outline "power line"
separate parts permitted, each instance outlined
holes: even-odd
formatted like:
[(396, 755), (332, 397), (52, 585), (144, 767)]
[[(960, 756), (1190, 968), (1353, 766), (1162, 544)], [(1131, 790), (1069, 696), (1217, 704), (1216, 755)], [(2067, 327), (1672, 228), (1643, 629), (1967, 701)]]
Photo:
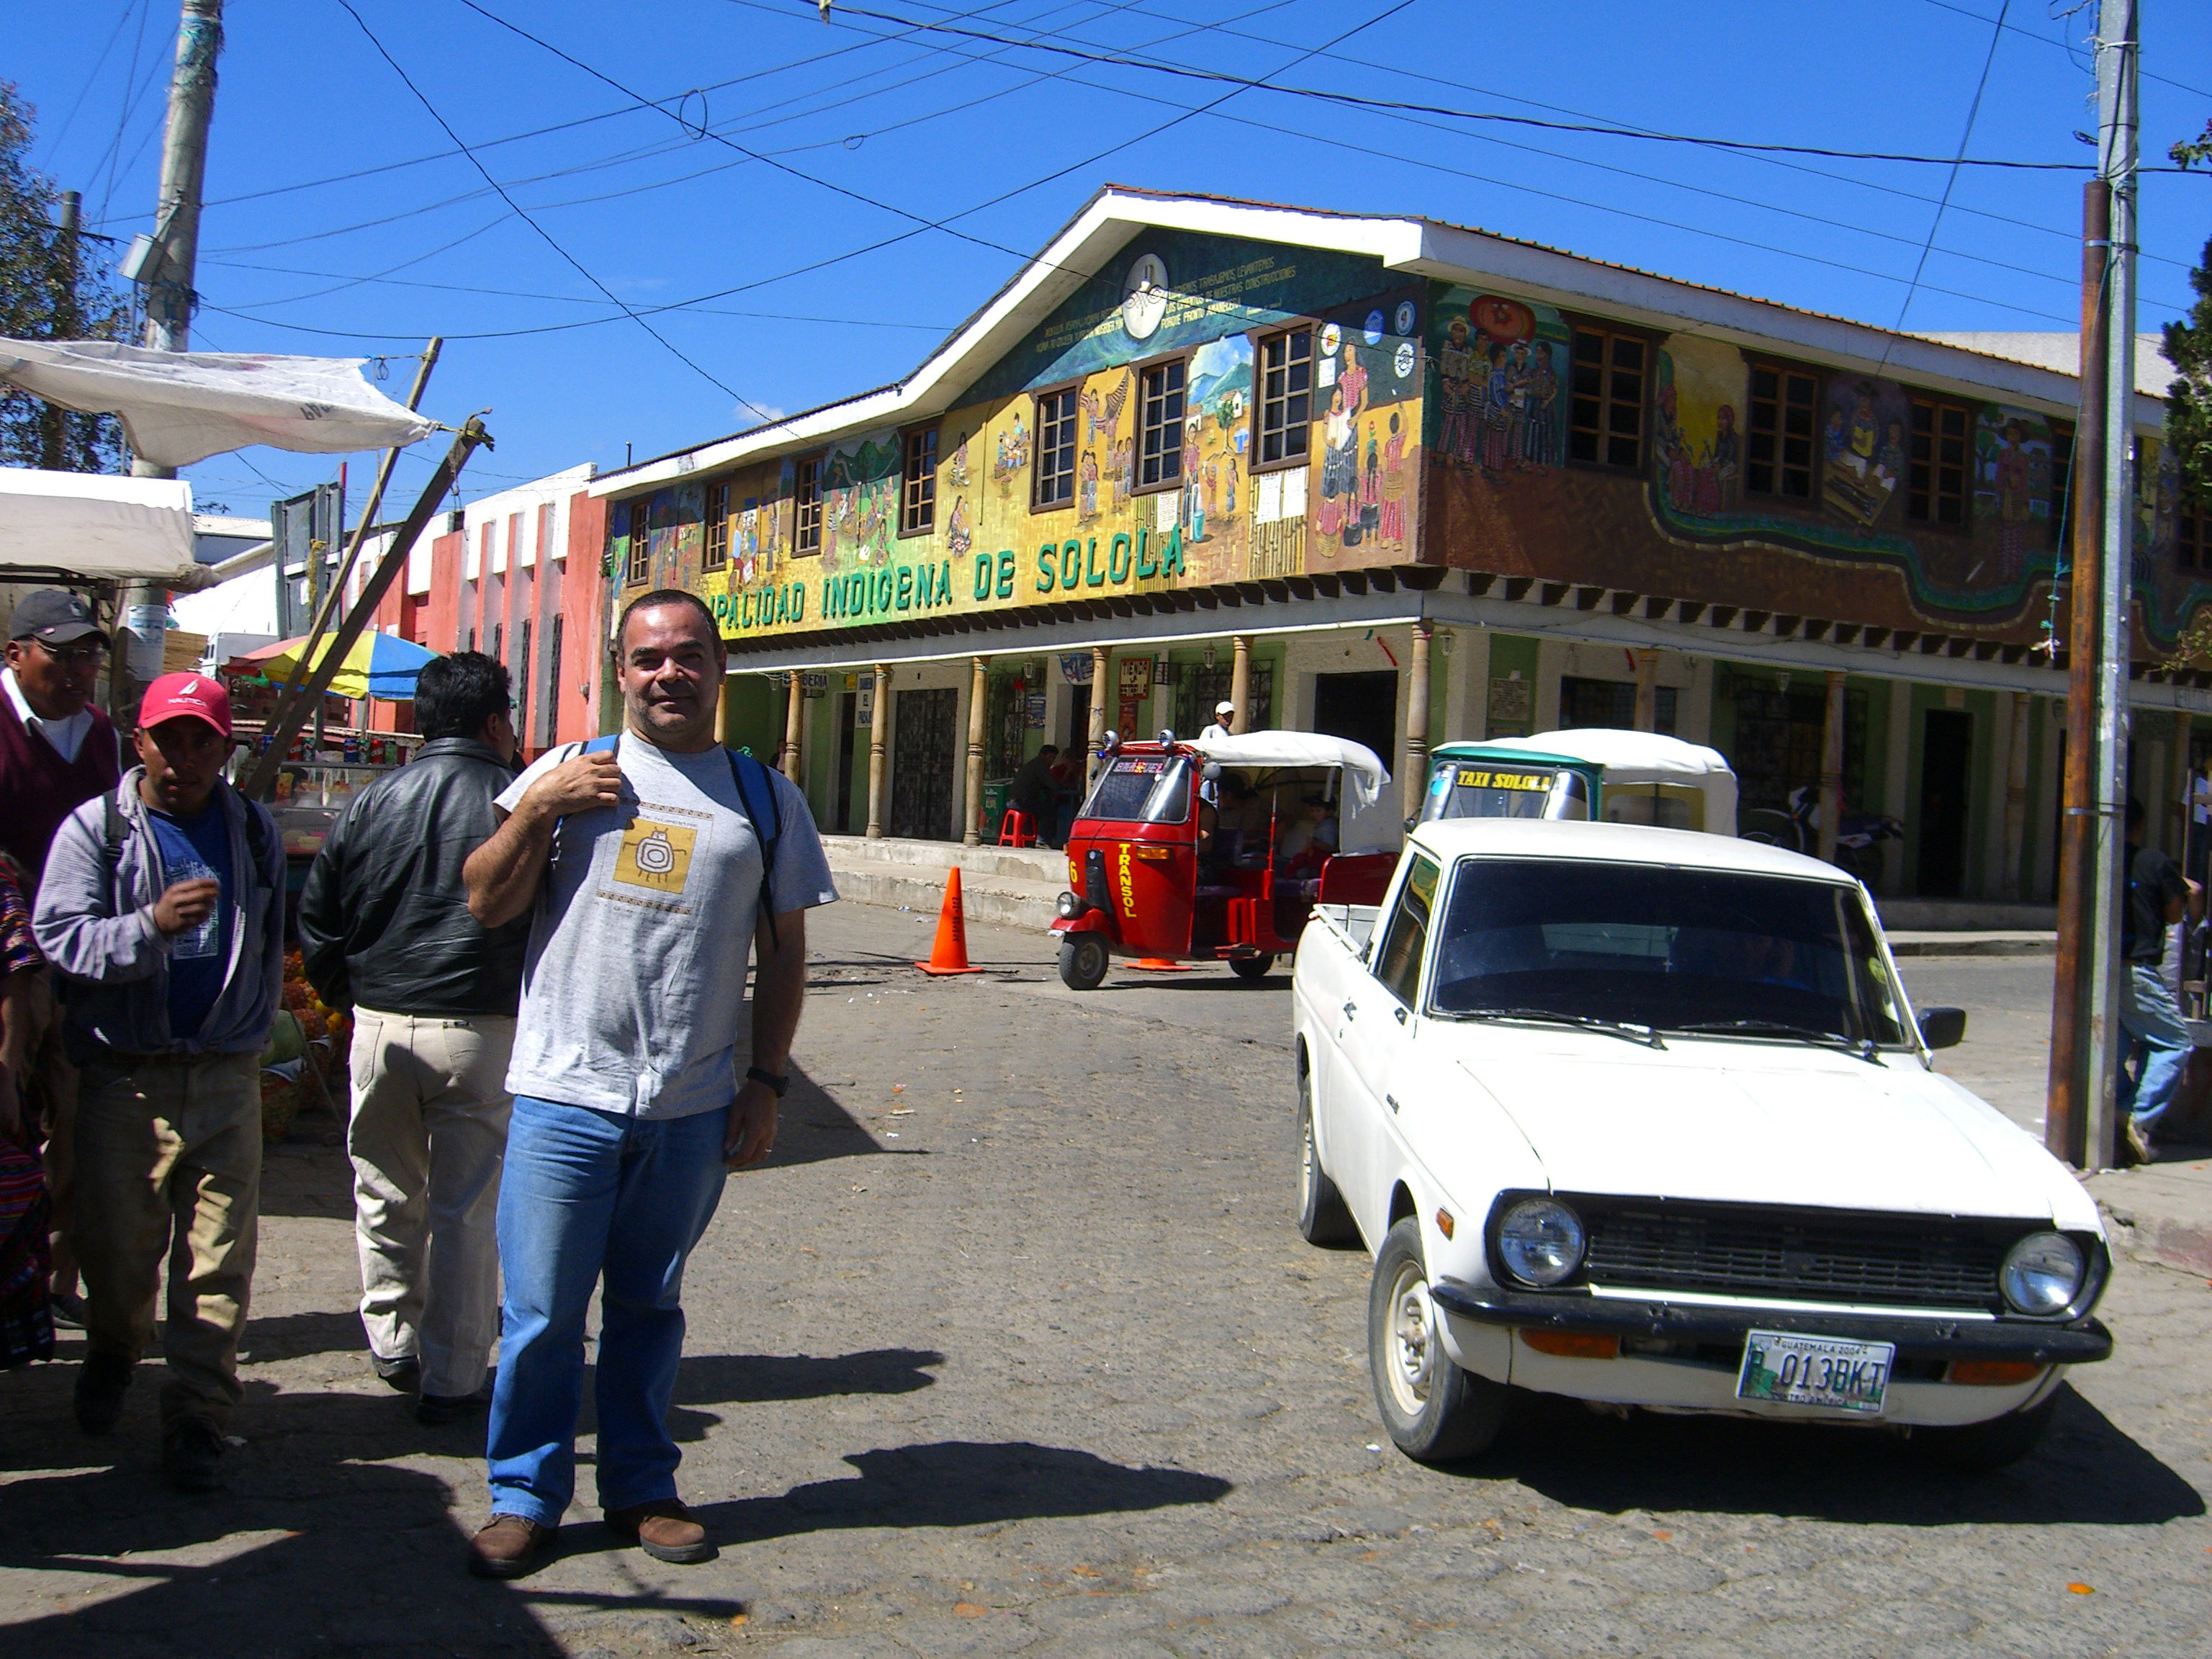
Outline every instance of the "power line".
[[(1929, 0), (1929, 3), (1984, 23), (1996, 22), (2000, 28), (2065, 52), (2073, 60), (2080, 49), (2074, 43), (2016, 25), (2011, 25), (1946, 0)], [(2154, 80), (2200, 97), (2212, 99), (2212, 91), (2138, 68), (2140, 78)]]
[(139, 5), (141, 0), (126, 0), (113, 28), (59, 127), (46, 140), (43, 147), (49, 160), (55, 156), (90, 92), (123, 30)]
[(350, 0), (337, 0), (389, 66), (436, 122), (510, 208), (562, 258), (672, 354), (726, 395), (759, 413), (757, 407), (688, 356), (623, 302), (514, 202), (484, 165), (459, 138), (430, 100), (424, 95), (360, 16)]

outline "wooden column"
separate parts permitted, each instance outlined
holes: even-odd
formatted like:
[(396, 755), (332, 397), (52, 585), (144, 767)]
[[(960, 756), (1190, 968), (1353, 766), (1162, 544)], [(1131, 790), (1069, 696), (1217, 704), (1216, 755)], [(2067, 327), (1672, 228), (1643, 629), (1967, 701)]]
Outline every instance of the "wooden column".
[(968, 725), (968, 743), (965, 779), (965, 817), (962, 840), (969, 846), (979, 845), (981, 839), (981, 823), (983, 808), (983, 782), (988, 681), (988, 659), (980, 653), (972, 659)]
[(2028, 798), (2032, 695), (2022, 691), (2010, 692), (2011, 721), (2003, 818), (2002, 859), (1999, 891), (2002, 899), (2016, 902), (2022, 896), (2024, 851)]
[(1637, 649), (1633, 653), (1636, 674), (1633, 718), (1635, 730), (1646, 732), (1656, 732), (1656, 677), (1658, 656), (1656, 649)]
[(786, 776), (795, 783), (800, 782), (803, 732), (803, 685), (801, 672), (793, 669), (787, 675), (787, 702), (783, 745), (778, 765)]
[(884, 837), (884, 786), (888, 742), (891, 672), (888, 665), (878, 664), (874, 668), (874, 684), (870, 744), (866, 838)]
[(1833, 670), (1826, 672), (1826, 697), (1822, 738), (1821, 762), (1818, 803), (1819, 818), (1817, 855), (1825, 861), (1834, 861), (1841, 813), (1844, 741), (1846, 672)]
[(1420, 811), (1425, 784), (1430, 710), (1430, 671), (1432, 625), (1423, 619), (1413, 623), (1404, 745), (1400, 782), (1402, 815), (1410, 817)]
[(1231, 700), (1234, 706), (1231, 729), (1232, 735), (1243, 735), (1249, 731), (1250, 657), (1251, 639), (1249, 635), (1240, 635), (1232, 637), (1233, 661)]
[(2172, 815), (2168, 820), (2174, 826), (2166, 841), (2166, 850), (2186, 867), (2191, 817), (2189, 796), (2191, 780), (2189, 766), (2191, 715), (2177, 709), (2172, 718), (2173, 733), (2169, 752), (2170, 780), (2166, 791), (2166, 811)]
[(1092, 670), (1087, 744), (1086, 786), (1096, 778), (1108, 724), (1108, 699), (1112, 690), (1109, 684), (1109, 663), (1108, 648), (1102, 645), (1092, 647)]

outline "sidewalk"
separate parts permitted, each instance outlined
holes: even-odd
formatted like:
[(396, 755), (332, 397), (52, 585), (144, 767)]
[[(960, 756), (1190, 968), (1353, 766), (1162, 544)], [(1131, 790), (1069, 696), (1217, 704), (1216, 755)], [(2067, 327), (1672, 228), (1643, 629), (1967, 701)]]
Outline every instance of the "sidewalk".
[(2116, 1250), (2207, 1278), (2212, 1278), (2212, 1154), (2199, 1154), (2123, 1170), (2105, 1171), (2086, 1177), (2084, 1183), (2112, 1223), (2112, 1241)]

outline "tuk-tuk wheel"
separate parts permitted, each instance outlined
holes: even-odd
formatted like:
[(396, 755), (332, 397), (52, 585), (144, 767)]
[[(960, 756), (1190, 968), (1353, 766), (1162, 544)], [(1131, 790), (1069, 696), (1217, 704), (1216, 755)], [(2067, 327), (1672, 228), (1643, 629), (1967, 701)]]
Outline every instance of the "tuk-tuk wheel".
[(1239, 978), (1249, 983), (1259, 983), (1268, 975), (1277, 958), (1272, 953), (1255, 956), (1233, 957), (1229, 959), (1231, 969)]
[(1058, 963), (1060, 978), (1071, 988), (1079, 990), (1095, 989), (1103, 981), (1109, 966), (1109, 954), (1104, 940), (1093, 933), (1065, 935), (1060, 948)]

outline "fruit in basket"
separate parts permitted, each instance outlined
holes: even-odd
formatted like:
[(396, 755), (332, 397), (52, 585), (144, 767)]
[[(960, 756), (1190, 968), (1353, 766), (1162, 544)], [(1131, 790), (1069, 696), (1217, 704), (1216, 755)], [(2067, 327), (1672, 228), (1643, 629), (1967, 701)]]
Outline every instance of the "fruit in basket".
[(288, 1135), (298, 1113), (300, 1085), (296, 1079), (276, 1069), (264, 1068), (260, 1073), (262, 1133), (265, 1142), (281, 1141)]
[(300, 981), (289, 980), (283, 985), (281, 995), (282, 1006), (295, 1014), (302, 1014), (309, 1009), (312, 1000), (312, 994), (307, 986)]

